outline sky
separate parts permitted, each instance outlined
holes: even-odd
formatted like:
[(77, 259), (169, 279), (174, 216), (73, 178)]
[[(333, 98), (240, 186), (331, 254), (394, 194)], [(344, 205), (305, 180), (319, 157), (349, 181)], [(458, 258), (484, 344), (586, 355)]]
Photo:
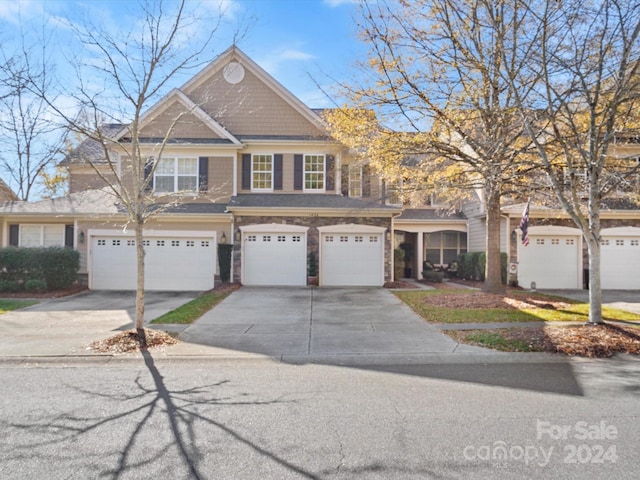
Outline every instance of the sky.
[[(310, 107), (315, 108), (332, 106), (335, 99), (335, 81), (345, 81), (353, 71), (355, 62), (366, 58), (366, 45), (357, 41), (354, 17), (356, 10), (356, 0), (188, 0), (188, 6), (209, 17), (213, 26), (219, 5), (223, 8), (222, 23), (212, 44), (214, 54), (222, 52), (233, 44), (235, 32), (240, 29), (246, 32), (237, 41), (238, 46), (272, 76)], [(21, 32), (35, 42), (45, 24), (52, 45), (56, 46), (54, 56), (58, 72), (70, 74), (72, 62), (83, 52), (72, 31), (72, 25), (85, 24), (87, 19), (114, 29), (133, 28), (142, 17), (137, 0), (0, 0), (0, 41), (5, 47), (20, 38)], [(203, 33), (201, 27), (200, 32), (193, 32), (194, 38)], [(334, 98), (328, 98), (323, 89), (332, 94)]]

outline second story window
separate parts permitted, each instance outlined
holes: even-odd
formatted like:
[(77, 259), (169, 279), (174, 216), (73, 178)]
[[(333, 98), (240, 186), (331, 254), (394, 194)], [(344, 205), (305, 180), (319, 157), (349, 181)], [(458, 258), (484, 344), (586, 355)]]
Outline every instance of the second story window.
[(261, 154), (259, 155), (252, 155), (252, 161), (251, 186), (252, 190), (273, 190), (273, 156), (270, 154)]
[(325, 159), (324, 155), (304, 155), (304, 190), (320, 190), (324, 191), (325, 185)]
[(154, 186), (156, 192), (165, 193), (188, 192), (196, 192), (198, 189), (198, 158), (183, 158), (164, 158), (160, 159), (156, 168), (154, 178)]
[(362, 167), (358, 165), (349, 165), (348, 176), (349, 174), (348, 181), (349, 189), (348, 193), (349, 197), (362, 197)]

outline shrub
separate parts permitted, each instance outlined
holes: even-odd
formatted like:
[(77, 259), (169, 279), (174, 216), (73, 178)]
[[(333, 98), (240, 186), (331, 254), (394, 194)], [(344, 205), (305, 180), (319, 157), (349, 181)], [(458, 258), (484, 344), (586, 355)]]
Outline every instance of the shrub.
[(424, 270), (422, 273), (424, 280), (428, 281), (429, 282), (442, 283), (445, 275), (443, 271)]
[[(485, 268), (486, 268), (486, 252), (468, 252), (458, 255), (458, 272), (457, 277), (462, 279), (484, 281), (486, 276)], [(506, 285), (508, 267), (507, 262), (508, 258), (506, 252), (501, 252), (500, 256), (501, 268), (501, 275), (502, 283)]]
[(29, 279), (24, 284), (24, 289), (29, 292), (41, 293), (47, 291), (47, 285), (45, 281), (38, 279)]
[(18, 292), (21, 288), (20, 284), (16, 281), (12, 280), (0, 280), (0, 292), (11, 293)]
[(225, 244), (218, 244), (218, 260), (220, 271), (220, 278), (223, 283), (229, 283), (230, 279), (231, 266), (233, 245)]
[(31, 248), (17, 247), (0, 248), (0, 280), (18, 282), (25, 282), (31, 279), (37, 279), (45, 282), (49, 289), (54, 290), (68, 288), (76, 281), (79, 264), (79, 253), (71, 248), (61, 247)]
[(309, 277), (313, 277), (317, 276), (317, 271), (318, 269), (316, 257), (316, 253), (311, 251), (308, 255), (308, 275)]

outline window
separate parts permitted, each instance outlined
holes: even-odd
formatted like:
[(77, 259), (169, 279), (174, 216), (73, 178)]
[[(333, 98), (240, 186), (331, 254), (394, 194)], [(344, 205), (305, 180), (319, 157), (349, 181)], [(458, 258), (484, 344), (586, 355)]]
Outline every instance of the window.
[(633, 239), (630, 241), (630, 245), (633, 246), (639, 246), (640, 244), (639, 240), (635, 239)]
[(324, 190), (325, 169), (325, 159), (324, 155), (304, 155), (304, 190), (316, 190), (314, 191)]
[(135, 240), (127, 240), (127, 246), (135, 246)]
[(448, 231), (425, 234), (424, 239), (426, 250), (425, 260), (435, 265), (446, 265), (457, 260), (458, 254), (467, 252), (467, 234), (463, 232)]
[(19, 236), (19, 245), (25, 247), (38, 247), (61, 246), (65, 245), (65, 225), (20, 225)]
[(622, 239), (616, 239), (616, 246), (624, 246), (624, 240)]
[(196, 192), (198, 189), (198, 158), (163, 158), (158, 161), (154, 176), (154, 187), (156, 192), (163, 193), (186, 192)]
[(252, 181), (251, 185), (253, 190), (272, 190), (273, 186), (272, 182), (273, 176), (273, 157), (269, 154), (265, 154), (261, 155), (252, 155)]
[(362, 197), (362, 167), (358, 165), (349, 165), (348, 176), (348, 193), (349, 197)]

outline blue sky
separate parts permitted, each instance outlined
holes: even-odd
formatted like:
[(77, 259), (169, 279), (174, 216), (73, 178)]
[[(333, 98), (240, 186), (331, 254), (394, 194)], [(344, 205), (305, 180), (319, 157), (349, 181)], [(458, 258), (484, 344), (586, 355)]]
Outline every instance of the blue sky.
[[(222, 27), (218, 30), (213, 53), (220, 53), (231, 45), (238, 25), (247, 26), (247, 32), (238, 43), (241, 49), (310, 107), (330, 107), (332, 102), (322, 94), (315, 81), (328, 90), (332, 89), (333, 79), (348, 80), (357, 59), (363, 60), (366, 54), (366, 46), (356, 40), (356, 30), (354, 18), (356, 3), (352, 0), (189, 0), (189, 7), (215, 12), (221, 2), (225, 12)], [(140, 19), (135, 0), (0, 0), (0, 41), (6, 46), (19, 37), (20, 28), (29, 36), (35, 36), (44, 23), (52, 31), (55, 45), (62, 45), (54, 59), (58, 70), (63, 71), (79, 49), (71, 38), (70, 24), (81, 24), (87, 16), (109, 25), (122, 25)]]

